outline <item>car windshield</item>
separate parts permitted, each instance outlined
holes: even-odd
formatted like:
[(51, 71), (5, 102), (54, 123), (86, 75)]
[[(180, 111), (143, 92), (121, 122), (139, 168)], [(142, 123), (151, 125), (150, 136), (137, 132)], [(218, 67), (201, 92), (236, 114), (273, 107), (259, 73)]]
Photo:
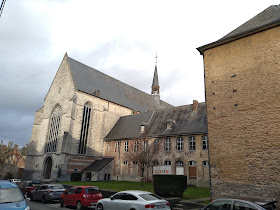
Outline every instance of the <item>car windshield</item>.
[(143, 199), (147, 201), (154, 200), (162, 200), (162, 198), (156, 195), (151, 193), (152, 194), (140, 194), (139, 196), (143, 198)]
[(23, 197), (21, 193), (18, 188), (14, 188), (16, 187), (12, 188), (0, 188), (0, 203), (9, 203), (23, 201), (24, 198)]
[(63, 185), (52, 185), (54, 186), (50, 186), (50, 189), (64, 189)]
[(85, 191), (86, 194), (94, 194), (99, 193), (99, 189), (98, 188), (90, 187), (91, 188), (86, 188)]

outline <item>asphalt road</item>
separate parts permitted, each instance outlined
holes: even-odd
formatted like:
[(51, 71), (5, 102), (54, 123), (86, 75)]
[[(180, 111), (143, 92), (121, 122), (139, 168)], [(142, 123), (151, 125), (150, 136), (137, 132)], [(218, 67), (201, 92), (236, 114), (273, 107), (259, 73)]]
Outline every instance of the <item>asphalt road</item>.
[[(74, 207), (60, 207), (60, 203), (58, 202), (53, 202), (45, 204), (42, 203), (38, 201), (30, 201), (30, 198), (27, 198), (26, 201), (29, 206), (31, 210), (55, 210), (59, 209), (64, 210), (72, 210), (76, 208)], [(91, 210), (95, 210), (95, 208), (93, 207), (91, 207), (87, 209)]]

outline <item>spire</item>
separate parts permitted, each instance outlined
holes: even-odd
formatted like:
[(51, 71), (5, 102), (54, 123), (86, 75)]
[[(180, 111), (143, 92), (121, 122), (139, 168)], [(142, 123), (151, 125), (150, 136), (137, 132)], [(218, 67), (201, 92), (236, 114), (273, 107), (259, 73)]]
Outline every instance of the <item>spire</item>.
[(160, 104), (160, 97), (159, 90), (160, 86), (159, 88), (159, 83), (157, 69), (157, 53), (155, 59), (156, 59), (155, 63), (155, 67), (153, 81), (152, 86), (151, 95), (154, 96), (155, 101), (159, 104)]
[(153, 80), (152, 87), (155, 86), (159, 86), (158, 76), (157, 69), (157, 65), (155, 65), (154, 75)]

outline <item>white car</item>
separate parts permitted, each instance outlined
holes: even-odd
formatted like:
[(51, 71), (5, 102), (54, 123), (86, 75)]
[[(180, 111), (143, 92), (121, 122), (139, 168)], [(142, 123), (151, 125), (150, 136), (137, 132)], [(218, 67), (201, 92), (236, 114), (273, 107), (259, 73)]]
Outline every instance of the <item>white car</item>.
[(96, 209), (99, 210), (109, 210), (113, 209), (128, 210), (150, 210), (148, 209), (157, 210), (157, 209), (164, 210), (170, 210), (170, 206), (169, 202), (158, 196), (150, 192), (133, 190), (129, 190), (127, 191), (122, 191), (117, 193), (113, 195), (109, 198), (102, 199), (97, 202)]

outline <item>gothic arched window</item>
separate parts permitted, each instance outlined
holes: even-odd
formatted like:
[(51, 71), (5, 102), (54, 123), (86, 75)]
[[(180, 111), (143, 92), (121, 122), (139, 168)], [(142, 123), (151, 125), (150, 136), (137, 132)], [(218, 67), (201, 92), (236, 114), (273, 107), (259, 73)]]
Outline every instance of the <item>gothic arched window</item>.
[(62, 110), (60, 106), (58, 104), (54, 109), (51, 116), (50, 121), (48, 135), (48, 137), (45, 149), (46, 152), (55, 152), (56, 150), (58, 140), (60, 125), (61, 124)]
[(91, 107), (89, 103), (87, 103), (84, 105), (83, 114), (82, 123), (81, 127), (81, 131), (79, 145), (78, 153), (81, 154), (86, 154), (86, 150), (88, 138), (89, 129), (90, 121), (91, 111)]

